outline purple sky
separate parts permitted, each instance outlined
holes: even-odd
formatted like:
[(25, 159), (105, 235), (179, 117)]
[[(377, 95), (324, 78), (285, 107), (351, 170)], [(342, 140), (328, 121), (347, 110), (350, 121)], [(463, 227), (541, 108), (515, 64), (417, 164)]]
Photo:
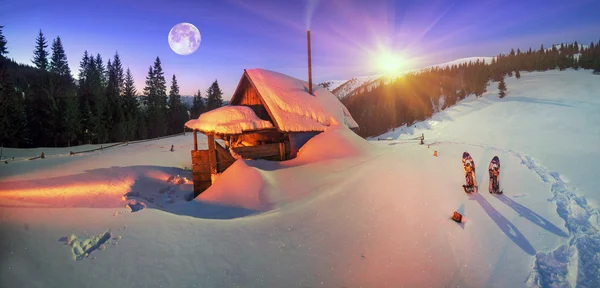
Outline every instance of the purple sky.
[[(283, 0), (159, 1), (119, 1), (115, 0), (85, 1), (10, 0), (0, 2), (0, 25), (4, 25), (4, 33), (8, 41), (9, 56), (19, 62), (30, 64), (38, 30), (42, 29), (49, 43), (57, 36), (61, 36), (73, 74), (77, 77), (79, 63), (84, 51), (101, 54), (105, 62), (118, 51), (125, 67), (131, 68), (139, 91), (143, 89), (146, 72), (156, 56), (160, 56), (169, 85), (172, 74), (176, 74), (182, 95), (190, 95), (199, 89), (204, 93), (212, 81), (218, 79), (225, 93), (224, 98), (229, 99), (244, 69), (260, 67), (277, 71), (306, 80), (306, 30), (310, 27), (312, 36), (313, 78), (315, 82), (379, 73), (372, 68), (372, 57), (381, 45), (412, 58), (414, 68), (470, 56), (492, 56), (500, 52), (507, 52), (511, 47), (524, 49), (562, 42), (580, 41), (583, 45), (598, 40), (600, 29), (600, 1), (591, 0), (547, 1), (478, 1), (458, 0), (454, 1), (328, 0)], [(202, 41), (198, 50), (189, 56), (178, 55), (170, 49), (167, 36), (170, 29), (179, 22), (191, 22), (201, 31)]]

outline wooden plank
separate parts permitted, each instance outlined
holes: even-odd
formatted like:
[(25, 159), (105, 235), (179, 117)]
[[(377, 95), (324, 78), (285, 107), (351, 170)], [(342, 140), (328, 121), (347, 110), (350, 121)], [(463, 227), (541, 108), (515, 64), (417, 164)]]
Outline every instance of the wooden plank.
[(272, 143), (270, 144), (266, 144), (254, 146), (239, 147), (233, 148), (235, 152), (239, 154), (239, 153), (254, 152), (256, 151), (261, 152), (273, 152), (278, 153), (279, 149), (279, 143)]
[[(208, 163), (208, 150), (192, 150), (191, 152), (192, 160), (198, 159), (199, 160), (206, 160)], [(195, 163), (194, 161), (193, 163)]]
[(235, 157), (234, 159), (229, 152), (228, 150), (227, 150), (218, 143), (216, 143), (215, 147), (217, 152), (218, 152), (221, 157), (219, 160), (220, 161), (227, 161), (225, 160), (235, 161)]
[(194, 150), (196, 151), (198, 150), (197, 135), (197, 130), (194, 130), (193, 135), (194, 133)]
[(213, 133), (209, 133), (211, 134), (208, 134), (208, 145), (210, 169), (212, 174), (216, 174), (217, 172), (217, 164), (215, 142), (215, 138)]
[(210, 164), (206, 163), (207, 164), (196, 164), (192, 165), (192, 173), (196, 174), (197, 173), (201, 173), (210, 174)]
[(257, 159), (262, 158), (275, 156), (280, 157), (280, 148), (279, 143), (274, 143), (272, 144), (265, 144), (256, 146), (242, 147), (232, 148), (235, 152), (245, 158)]
[(231, 99), (230, 100), (230, 105), (239, 105), (240, 99), (241, 98), (240, 93), (241, 95), (244, 91), (244, 81), (248, 82), (247, 79), (247, 73), (245, 69), (244, 68), (244, 72), (240, 79)]
[(204, 155), (205, 154), (202, 154), (198, 155), (192, 156), (192, 164), (196, 164), (205, 163), (209, 164), (209, 161), (208, 154)]
[(285, 150), (285, 144), (282, 142), (283, 143), (279, 143), (279, 150), (280, 160), (282, 161), (286, 160), (285, 155), (286, 155)]
[(211, 175), (209, 174), (194, 174), (192, 178), (192, 179), (194, 183), (199, 182), (206, 182), (206, 181), (210, 182), (211, 180)]
[(259, 99), (258, 94), (256, 91), (252, 86), (248, 85), (247, 79), (244, 84), (244, 87), (241, 87), (244, 89), (242, 98), (239, 104), (242, 105), (248, 106), (257, 105), (261, 105), (260, 98)]

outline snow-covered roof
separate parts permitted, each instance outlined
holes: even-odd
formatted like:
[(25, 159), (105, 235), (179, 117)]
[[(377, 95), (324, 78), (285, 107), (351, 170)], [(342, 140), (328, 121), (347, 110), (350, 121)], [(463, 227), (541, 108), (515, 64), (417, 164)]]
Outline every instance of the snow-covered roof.
[(263, 120), (259, 118), (250, 107), (244, 106), (224, 106), (202, 114), (198, 119), (189, 120), (185, 125), (186, 127), (204, 132), (210, 132), (220, 134), (240, 134), (246, 131), (252, 131), (273, 128), (275, 127), (268, 121)]
[[(293, 132), (324, 131), (331, 126), (344, 125), (350, 128), (355, 128), (359, 126), (352, 117), (345, 106), (327, 89), (317, 85), (313, 85), (313, 92), (314, 96), (308, 93), (308, 83), (304, 81), (276, 72), (263, 69), (246, 69), (245, 73), (262, 98), (275, 124), (280, 131)], [(233, 97), (241, 97), (241, 94), (236, 93)], [(235, 103), (235, 99), (232, 99), (232, 103)]]

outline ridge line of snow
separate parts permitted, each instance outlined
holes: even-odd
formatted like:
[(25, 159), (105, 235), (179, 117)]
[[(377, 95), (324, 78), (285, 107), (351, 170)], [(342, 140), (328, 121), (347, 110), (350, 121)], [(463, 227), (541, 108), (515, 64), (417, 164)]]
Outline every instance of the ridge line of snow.
[(550, 171), (531, 157), (509, 149), (505, 149), (484, 145), (446, 141), (432, 142), (430, 145), (443, 144), (458, 144), (486, 148), (501, 152), (505, 152), (520, 159), (522, 164), (537, 174), (544, 183), (551, 185), (550, 190), (554, 196), (547, 201), (555, 201), (557, 206), (556, 211), (565, 222), (565, 226), (568, 230), (571, 237), (568, 244), (563, 244), (549, 252), (537, 252), (535, 256), (534, 267), (527, 281), (527, 285), (531, 287), (573, 287), (577, 286), (600, 287), (600, 265), (596, 259), (596, 255), (600, 249), (600, 234), (598, 223), (591, 222), (600, 220), (600, 212), (595, 208), (589, 206), (584, 196), (579, 196), (573, 191), (577, 190), (570, 187), (561, 177), (559, 173)]

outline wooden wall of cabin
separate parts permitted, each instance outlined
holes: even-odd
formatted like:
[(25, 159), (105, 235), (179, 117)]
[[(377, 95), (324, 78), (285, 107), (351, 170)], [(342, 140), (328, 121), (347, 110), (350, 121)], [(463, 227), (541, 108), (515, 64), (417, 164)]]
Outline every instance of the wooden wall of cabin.
[(240, 102), (231, 103), (231, 105), (235, 105), (246, 106), (250, 107), (260, 119), (264, 120), (269, 121), (274, 124), (273, 120), (270, 117), (266, 109), (263, 105), (257, 90), (252, 86), (247, 78), (244, 78), (241, 82), (237, 92), (241, 94)]
[(276, 143), (260, 145), (256, 146), (244, 147), (232, 148), (236, 153), (245, 159), (262, 159), (274, 161), (282, 161), (290, 159), (290, 149), (289, 142), (284, 142), (280, 143)]
[(282, 133), (276, 130), (270, 131), (264, 131), (260, 133), (251, 133), (238, 135), (234, 135), (230, 136), (230, 140), (229, 145), (232, 147), (240, 147), (255, 146), (264, 144), (279, 143), (287, 141), (288, 137), (286, 133)]
[(198, 196), (201, 193), (207, 189), (211, 186), (211, 175), (209, 159), (209, 154), (208, 150), (191, 150), (192, 162), (192, 176), (194, 193), (194, 197)]

